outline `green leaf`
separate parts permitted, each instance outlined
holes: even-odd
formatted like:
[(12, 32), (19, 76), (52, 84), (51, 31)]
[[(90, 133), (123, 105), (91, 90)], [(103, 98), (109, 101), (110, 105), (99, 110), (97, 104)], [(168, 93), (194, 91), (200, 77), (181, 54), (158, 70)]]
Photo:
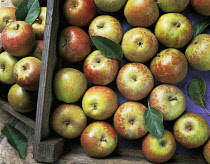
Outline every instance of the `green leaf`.
[(22, 0), (18, 5), (16, 9), (16, 20), (25, 21), (30, 24), (31, 24), (36, 20), (39, 15), (40, 11), (40, 7), (39, 0)]
[(107, 56), (107, 57), (115, 59), (122, 60), (123, 56), (123, 51), (120, 45), (113, 41), (105, 37), (99, 36), (92, 36), (92, 39), (94, 44), (98, 50), (99, 50)]
[(194, 37), (202, 33), (206, 28), (206, 27), (210, 25), (210, 17), (206, 17), (199, 19), (193, 26), (193, 37)]
[(7, 123), (3, 124), (5, 125), (3, 129), (2, 128), (1, 133), (5, 135), (7, 138), (8, 143), (15, 149), (17, 150), (21, 159), (25, 159), (27, 151), (28, 142), (27, 139), (20, 131), (9, 124)]
[(188, 90), (190, 98), (194, 103), (195, 104), (205, 109), (209, 116), (210, 114), (206, 108), (206, 103), (204, 98), (206, 91), (206, 84), (204, 80), (200, 78), (197, 77), (193, 79), (192, 80), (189, 85)]
[(156, 137), (158, 138), (162, 137), (164, 129), (163, 122), (163, 116), (161, 112), (156, 109), (152, 107), (148, 107), (144, 113), (144, 118), (147, 130)]

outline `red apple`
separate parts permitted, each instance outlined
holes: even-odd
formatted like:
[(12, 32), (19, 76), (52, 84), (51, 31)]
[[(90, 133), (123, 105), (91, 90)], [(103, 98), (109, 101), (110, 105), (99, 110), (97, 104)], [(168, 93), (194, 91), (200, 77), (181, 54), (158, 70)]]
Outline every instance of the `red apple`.
[(127, 63), (121, 68), (117, 76), (116, 81), (117, 87), (122, 95), (127, 99), (130, 100), (137, 101), (142, 99), (148, 95), (152, 89), (154, 85), (154, 80), (153, 76), (151, 72), (147, 66), (141, 63)]
[(67, 22), (71, 25), (76, 26), (83, 27), (89, 24), (91, 20), (95, 17), (96, 13), (96, 7), (94, 1), (95, 0), (66, 0), (63, 5), (63, 10), (64, 16)]
[(69, 26), (62, 30), (62, 31), (59, 36), (59, 39), (58, 48), (60, 56), (64, 58), (66, 61), (73, 62), (78, 62), (84, 59), (90, 52), (92, 48), (91, 41), (90, 37), (88, 35), (82, 28), (74, 26)]
[(205, 159), (209, 164), (210, 162), (210, 137), (207, 142), (205, 144), (203, 148), (203, 154)]
[(117, 145), (118, 139), (116, 132), (112, 126), (108, 123), (100, 121), (96, 121), (88, 125), (82, 133), (80, 138), (81, 144), (84, 150), (89, 156), (94, 157), (100, 158), (105, 157), (111, 154), (115, 149)]
[(159, 81), (163, 83), (170, 83), (168, 84), (176, 83), (181, 81), (186, 77), (188, 69), (188, 64), (187, 60), (185, 56), (180, 50), (172, 48), (167, 48), (158, 53), (152, 60), (150, 64), (150, 69), (155, 78)]
[(172, 133), (169, 131), (165, 129), (161, 138), (157, 138), (150, 133), (146, 135), (142, 142), (142, 149), (143, 153), (148, 160), (155, 163), (162, 163), (166, 162), (171, 159), (174, 155), (176, 150), (176, 142), (174, 137)]
[(30, 91), (34, 91), (38, 90), (39, 85), (40, 73), (41, 65), (41, 61), (38, 59), (34, 57), (29, 56), (21, 59), (15, 64), (13, 72), (13, 76), (17, 84), (23, 88)]
[(183, 146), (190, 149), (195, 148), (197, 148), (201, 146), (209, 139), (210, 133), (210, 128), (207, 121), (206, 122), (205, 118), (200, 115), (196, 113), (186, 113), (184, 114), (176, 120), (176, 121), (173, 128), (173, 133), (175, 137), (176, 140)]
[(86, 115), (91, 118), (97, 120), (104, 120), (112, 116), (117, 109), (118, 107), (118, 99), (117, 95), (111, 88), (104, 86), (93, 86), (89, 88), (85, 93), (82, 100), (82, 107)]
[(106, 85), (112, 82), (116, 77), (119, 70), (119, 64), (117, 59), (112, 59), (105, 56), (101, 51), (97, 50), (94, 51), (88, 55), (84, 62), (83, 67), (84, 73), (87, 79), (91, 82), (98, 85)]
[(7, 26), (6, 26), (2, 32), (2, 45), (6, 52), (7, 50), (11, 55), (19, 57), (24, 57), (30, 54), (35, 44), (36, 38), (35, 39), (35, 34), (31, 25), (24, 21), (16, 21), (11, 23)]
[(87, 125), (87, 118), (82, 109), (80, 106), (73, 104), (61, 104), (55, 108), (52, 112), (50, 119), (50, 123), (51, 127), (56, 133), (65, 138), (73, 139), (74, 138), (79, 137)]
[(210, 1), (208, 0), (191, 0), (191, 4), (195, 11), (202, 15), (206, 16), (210, 16)]
[(44, 43), (44, 41), (42, 40), (36, 40), (35, 46), (34, 47), (31, 53), (31, 56), (33, 56), (39, 59), (40, 60), (42, 60), (42, 54)]
[(115, 113), (113, 120), (114, 126), (115, 129), (118, 134), (124, 138), (130, 140), (138, 139), (144, 136), (148, 131), (147, 131), (143, 115), (145, 111), (148, 108), (142, 104), (138, 102), (127, 101), (120, 106)]

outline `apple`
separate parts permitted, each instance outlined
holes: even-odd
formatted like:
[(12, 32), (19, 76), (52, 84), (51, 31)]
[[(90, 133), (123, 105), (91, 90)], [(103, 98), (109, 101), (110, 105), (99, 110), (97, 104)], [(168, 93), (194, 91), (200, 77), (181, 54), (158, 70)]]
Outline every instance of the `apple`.
[(168, 161), (174, 156), (176, 149), (176, 141), (173, 134), (168, 130), (165, 129), (161, 138), (158, 138), (154, 136), (150, 133), (146, 135), (142, 142), (142, 151), (145, 157), (150, 161), (156, 163), (163, 163)]
[(88, 28), (88, 32), (90, 36), (100, 36), (105, 37), (117, 43), (120, 43), (121, 39), (122, 39), (123, 33), (122, 27), (119, 21), (114, 17), (110, 15), (102, 15), (95, 17), (90, 23)]
[(152, 60), (150, 64), (150, 69), (155, 78), (156, 79), (161, 82), (170, 84), (177, 83), (181, 81), (186, 77), (188, 69), (188, 64), (187, 60), (185, 56), (180, 50), (173, 48), (167, 48), (165, 49), (164, 49), (155, 56)]
[(0, 34), (0, 53), (3, 52), (2, 41), (1, 36), (1, 32)]
[(33, 111), (36, 110), (37, 98), (37, 93), (35, 92), (29, 91), (24, 89), (20, 86), (17, 84), (13, 84), (10, 88), (8, 92), (7, 98), (8, 100), (9, 105), (15, 110), (21, 113), (28, 113)]
[(116, 1), (110, 0), (102, 0), (104, 1), (100, 0), (94, 0), (95, 3), (98, 8), (103, 11), (108, 12), (116, 12), (123, 8), (127, 1), (128, 0), (114, 0)]
[(37, 40), (43, 40), (44, 37), (44, 33), (46, 21), (47, 7), (40, 7), (40, 12), (38, 16), (34, 22), (33, 22), (31, 26), (32, 26), (34, 32)]
[(174, 136), (178, 143), (180, 143), (183, 147), (191, 149), (200, 147), (201, 146), (209, 139), (210, 133), (210, 128), (207, 121), (206, 121), (204, 117), (199, 114), (190, 112), (188, 112), (179, 117), (174, 124), (173, 131)]
[(119, 70), (119, 63), (117, 59), (114, 59), (106, 57), (100, 50), (95, 50), (88, 55), (84, 61), (83, 68), (84, 73), (87, 79), (91, 82), (97, 85), (106, 85), (110, 83), (115, 80), (116, 77)]
[(63, 57), (66, 61), (71, 62), (77, 62), (81, 61), (90, 53), (92, 48), (91, 41), (90, 37), (88, 35), (82, 28), (75, 26), (69, 26), (65, 28), (64, 28), (59, 35), (58, 48), (59, 53), (61, 57)]
[(52, 112), (51, 116), (50, 117), (50, 125), (51, 127), (56, 133), (65, 138), (71, 139), (79, 137), (87, 125), (87, 117), (84, 113), (81, 107), (77, 105), (73, 104), (61, 104), (55, 108)]
[(158, 3), (157, 3), (160, 9), (164, 12), (169, 13), (167, 12), (174, 13), (176, 12), (177, 13), (182, 11), (189, 5), (190, 1), (191, 0), (169, 0), (171, 1), (165, 0), (158, 0)]
[(42, 40), (36, 40), (35, 46), (34, 47), (31, 53), (31, 56), (33, 56), (39, 59), (40, 60), (42, 60), (42, 54), (44, 43), (44, 41)]
[(149, 104), (150, 106), (155, 108), (161, 112), (164, 120), (168, 120), (169, 121), (177, 119), (185, 110), (186, 108), (186, 98), (183, 92), (177, 86), (168, 84), (163, 84), (156, 86), (151, 92), (149, 96)]
[(147, 62), (155, 56), (158, 50), (159, 46), (158, 41), (155, 35), (149, 29), (140, 27), (135, 27), (137, 28), (133, 28), (127, 31), (123, 36), (121, 45), (124, 53), (124, 57), (128, 60), (132, 62), (139, 62), (143, 63)]
[(153, 76), (151, 72), (147, 66), (141, 63), (128, 63), (121, 67), (121, 68), (117, 76), (116, 81), (117, 87), (119, 91), (125, 98), (129, 100), (138, 101), (142, 99), (148, 95), (152, 89), (154, 85), (154, 80)]
[(164, 46), (172, 48), (181, 48), (185, 46), (189, 43), (192, 38), (193, 30), (192, 25), (190, 21), (187, 17), (180, 13), (167, 13), (160, 16), (155, 25), (155, 27), (154, 32), (157, 38)]
[(11, 55), (19, 57), (24, 57), (30, 54), (35, 44), (36, 38), (35, 39), (35, 34), (31, 25), (24, 21), (14, 21), (16, 22), (11, 22), (10, 24), (6, 26), (2, 32), (2, 45), (5, 51), (9, 52)]
[(112, 116), (114, 114), (118, 107), (118, 98), (116, 93), (110, 88), (106, 86), (92, 86), (86, 91), (82, 99), (82, 107), (84, 111), (85, 114), (89, 117), (96, 120), (105, 120)]
[(131, 140), (138, 139), (142, 137), (147, 134), (148, 130), (147, 131), (143, 115), (146, 109), (147, 109), (146, 106), (138, 102), (128, 101), (119, 106), (119, 107), (115, 113), (114, 116), (113, 121), (114, 127), (118, 135), (119, 135), (126, 139)]
[(191, 0), (191, 5), (194, 9), (195, 11), (204, 16), (210, 16), (210, 1), (208, 0)]
[(82, 72), (76, 69), (72, 68), (61, 68), (61, 69), (57, 71), (55, 75), (53, 80), (54, 90), (55, 95), (58, 100), (67, 103), (74, 103), (81, 99), (86, 91), (88, 86), (88, 83), (86, 78)]
[(94, 0), (66, 0), (63, 5), (63, 12), (65, 20), (67, 21), (69, 25), (81, 27), (87, 26), (92, 20), (96, 15), (96, 6), (94, 2)]
[(82, 133), (80, 138), (81, 144), (82, 147), (87, 154), (92, 157), (99, 158), (105, 157), (111, 154), (115, 149), (117, 145), (118, 139), (115, 129), (114, 130), (113, 126), (106, 122), (100, 121), (95, 121), (87, 126)]
[(0, 34), (6, 26), (12, 22), (14, 22), (16, 20), (16, 16), (15, 15), (16, 9), (13, 7), (4, 7), (0, 9)]
[(192, 39), (192, 40), (188, 45), (185, 50), (185, 55), (190, 65), (194, 68), (198, 70), (205, 71), (210, 70), (210, 34), (200, 34), (196, 36)]
[(15, 81), (13, 77), (13, 69), (16, 63), (18, 62), (19, 58), (15, 57), (11, 55), (6, 51), (5, 51), (1, 53), (0, 54), (0, 82), (2, 82), (2, 83), (10, 85), (15, 83)]
[(124, 14), (127, 21), (130, 25), (135, 26), (148, 27), (155, 23), (159, 17), (159, 9), (156, 1), (152, 0), (128, 0), (125, 6), (124, 10)]
[(41, 62), (40, 60), (36, 58), (31, 56), (27, 56), (20, 59), (15, 65), (13, 71), (13, 76), (17, 84), (26, 90), (31, 91), (37, 91), (39, 87), (40, 74), (41, 66)]
[(205, 144), (203, 148), (203, 154), (205, 159), (209, 164), (210, 162), (210, 137), (207, 142)]

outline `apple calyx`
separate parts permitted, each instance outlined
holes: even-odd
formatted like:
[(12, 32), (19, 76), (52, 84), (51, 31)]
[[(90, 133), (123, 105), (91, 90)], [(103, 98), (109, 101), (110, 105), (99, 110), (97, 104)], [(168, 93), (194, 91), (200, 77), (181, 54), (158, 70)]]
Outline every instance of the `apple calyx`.
[(159, 144), (161, 147), (165, 147), (166, 145), (166, 141), (165, 140), (161, 140), (160, 139)]
[(101, 139), (102, 142), (107, 142), (107, 139), (103, 137)]
[(178, 100), (176, 96), (169, 96), (168, 99), (170, 101)]
[(102, 24), (97, 25), (97, 28), (100, 29), (104, 27), (104, 23), (100, 23)]
[(135, 75), (132, 76), (133, 81), (136, 81), (137, 79)]
[(65, 121), (63, 122), (66, 127), (70, 124), (70, 121)]
[(97, 110), (97, 104), (96, 103), (91, 105), (93, 110)]
[(74, 9), (75, 8), (77, 7), (77, 3), (76, 2), (72, 2), (71, 5)]
[(191, 131), (193, 129), (191, 125), (187, 124), (185, 127), (186, 130)]
[(181, 25), (180, 23), (174, 23), (174, 26), (178, 28), (182, 26)]
[(6, 67), (4, 63), (0, 64), (0, 69), (4, 72)]

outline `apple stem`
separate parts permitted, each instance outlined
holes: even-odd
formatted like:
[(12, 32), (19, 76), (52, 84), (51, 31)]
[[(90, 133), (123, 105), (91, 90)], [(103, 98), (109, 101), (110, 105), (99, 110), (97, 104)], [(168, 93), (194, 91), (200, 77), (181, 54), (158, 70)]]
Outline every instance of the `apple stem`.
[(209, 111), (205, 108), (204, 108), (208, 115), (210, 116), (210, 115)]
[(36, 19), (35, 21), (40, 24), (43, 22), (39, 19)]
[(20, 24), (17, 24), (16, 28), (14, 29), (17, 30), (20, 28)]
[(177, 97), (169, 97), (169, 101), (177, 100)]

